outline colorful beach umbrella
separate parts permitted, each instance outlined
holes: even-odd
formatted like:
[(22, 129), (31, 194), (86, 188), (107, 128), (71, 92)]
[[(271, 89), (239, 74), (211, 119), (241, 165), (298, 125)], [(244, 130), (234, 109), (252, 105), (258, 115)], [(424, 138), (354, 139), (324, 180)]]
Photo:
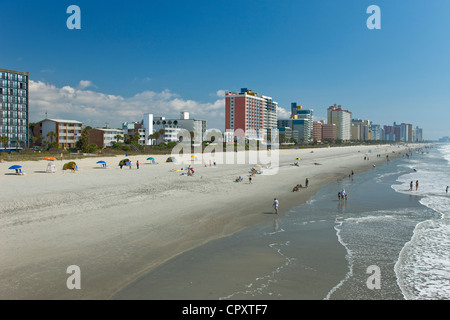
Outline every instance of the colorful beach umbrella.
[(51, 161), (56, 161), (57, 159), (53, 157), (46, 157), (43, 159)]
[(9, 169), (19, 169), (23, 167), (19, 165), (18, 165), (14, 165), (8, 168)]
[(106, 162), (104, 161), (98, 161), (97, 164), (106, 164)]
[(145, 160), (156, 160), (152, 157), (150, 157)]

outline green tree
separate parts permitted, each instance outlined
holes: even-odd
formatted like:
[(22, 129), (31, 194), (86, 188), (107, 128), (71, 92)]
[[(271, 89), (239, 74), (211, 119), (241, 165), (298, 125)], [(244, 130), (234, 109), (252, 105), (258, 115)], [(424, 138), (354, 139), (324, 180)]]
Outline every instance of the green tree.
[(151, 134), (150, 134), (148, 138), (151, 140), (156, 140), (158, 139), (160, 135), (159, 132), (155, 132)]
[(56, 138), (57, 136), (57, 134), (55, 132), (51, 131), (50, 130), (47, 134), (47, 137), (50, 138), (50, 142), (52, 143), (53, 142), (53, 138)]
[(83, 130), (80, 137), (76, 143), (76, 148), (80, 150), (85, 153), (90, 153), (91, 148), (92, 149), (89, 144), (89, 131), (93, 128), (89, 126), (86, 126)]
[(165, 131), (164, 129), (160, 129), (158, 132), (160, 136), (158, 137), (161, 138), (161, 142), (163, 142), (164, 138)]
[(139, 141), (140, 135), (138, 131), (136, 131), (133, 135), (132, 139), (132, 143), (134, 141), (136, 143), (140, 142)]
[(0, 142), (3, 143), (5, 151), (6, 151), (7, 146), (9, 139), (7, 136), (1, 136), (0, 138)]

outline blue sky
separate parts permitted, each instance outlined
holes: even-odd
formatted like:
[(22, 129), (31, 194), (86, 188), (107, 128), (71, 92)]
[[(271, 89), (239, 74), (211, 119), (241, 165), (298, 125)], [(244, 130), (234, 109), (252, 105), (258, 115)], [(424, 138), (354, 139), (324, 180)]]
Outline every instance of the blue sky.
[[(48, 111), (49, 117), (77, 119), (93, 126), (103, 126), (106, 122), (117, 128), (123, 121), (140, 121), (143, 113), (151, 112), (158, 116), (178, 116), (180, 111), (189, 111), (192, 117), (208, 120), (208, 127), (224, 129), (223, 90), (237, 91), (243, 86), (274, 98), (284, 110), (280, 110), (280, 117), (284, 116), (292, 101), (312, 109), (317, 119), (325, 119), (327, 107), (335, 103), (353, 112), (353, 117), (367, 119), (381, 125), (405, 122), (424, 128), (425, 139), (435, 139), (449, 134), (450, 104), (450, 0), (404, 0), (388, 1), (342, 0), (338, 1), (312, 0), (284, 0), (134, 1), (95, 1), (73, 0), (24, 1), (2, 0), (0, 4), (0, 68), (30, 72), (30, 121), (40, 121)], [(381, 8), (381, 30), (370, 30), (366, 27), (367, 7), (373, 4)], [(81, 30), (68, 30), (66, 8), (73, 3), (81, 8)]]

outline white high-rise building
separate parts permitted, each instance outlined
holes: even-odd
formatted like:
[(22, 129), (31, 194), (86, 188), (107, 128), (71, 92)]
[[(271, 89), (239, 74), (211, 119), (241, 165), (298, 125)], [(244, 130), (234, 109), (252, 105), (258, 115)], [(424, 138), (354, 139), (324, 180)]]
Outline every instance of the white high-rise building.
[(152, 139), (149, 139), (149, 134), (150, 136), (153, 132), (153, 114), (147, 113), (143, 115), (143, 127), (145, 130), (145, 145), (152, 145)]

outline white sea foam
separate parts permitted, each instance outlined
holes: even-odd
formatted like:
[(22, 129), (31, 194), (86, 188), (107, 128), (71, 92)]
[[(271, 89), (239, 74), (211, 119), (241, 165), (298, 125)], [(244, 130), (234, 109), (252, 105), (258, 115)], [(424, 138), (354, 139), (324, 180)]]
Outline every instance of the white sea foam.
[(379, 183), (383, 181), (383, 179), (389, 177), (397, 175), (402, 173), (402, 171), (394, 171), (396, 172), (391, 172), (383, 174), (378, 175), (375, 179), (376, 182)]
[[(430, 155), (429, 161), (414, 164), (417, 171), (399, 177), (398, 182), (403, 183), (392, 187), (397, 191), (403, 193), (413, 193), (421, 196), (420, 203), (425, 206), (441, 214), (441, 219), (429, 219), (418, 224), (410, 241), (403, 247), (395, 267), (398, 283), (406, 299), (450, 299), (450, 197), (445, 192), (446, 185), (450, 184), (450, 145), (443, 145)], [(418, 191), (413, 191), (405, 190), (405, 184), (419, 179), (420, 185)], [(445, 159), (446, 161), (439, 161)]]
[(336, 220), (337, 225), (335, 227), (337, 237), (339, 242), (343, 245), (346, 250), (347, 254), (346, 255), (346, 259), (348, 263), (348, 269), (349, 269), (344, 278), (334, 287), (329, 291), (324, 299), (329, 300), (330, 299), (332, 294), (342, 286), (348, 279), (352, 277), (353, 273), (353, 254), (346, 243), (342, 240), (341, 233), (341, 229), (342, 225), (344, 222), (344, 220), (340, 220)]

